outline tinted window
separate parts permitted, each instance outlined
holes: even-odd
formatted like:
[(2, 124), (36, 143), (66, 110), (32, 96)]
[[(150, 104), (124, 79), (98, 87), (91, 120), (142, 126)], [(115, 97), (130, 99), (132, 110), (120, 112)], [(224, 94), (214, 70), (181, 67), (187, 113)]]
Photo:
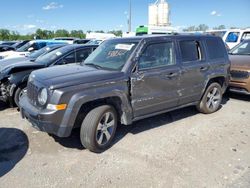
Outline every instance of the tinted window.
[(223, 43), (216, 39), (208, 39), (206, 40), (208, 51), (208, 55), (210, 59), (213, 59), (224, 58), (224, 53), (225, 45), (224, 47)]
[(89, 48), (87, 49), (81, 49), (76, 52), (76, 62), (81, 63), (79, 62), (83, 62), (89, 55), (92, 51), (93, 50)]
[(29, 57), (37, 59), (35, 58), (37, 58), (43, 54), (47, 51), (51, 50), (49, 49), (51, 48), (45, 47), (41, 49), (31, 53)]
[(143, 69), (159, 67), (173, 65), (175, 64), (174, 48), (174, 44), (172, 42), (168, 42), (166, 43), (162, 43), (149, 45), (144, 51), (140, 58), (139, 63), (139, 69)]
[(237, 42), (238, 41), (239, 33), (240, 32), (230, 32), (227, 37), (226, 40), (226, 42)]
[(202, 58), (200, 43), (200, 42), (192, 40), (193, 41), (180, 41), (180, 47), (182, 59), (183, 62), (196, 61), (201, 60)]
[(29, 42), (27, 43), (21, 47), (16, 50), (18, 52), (25, 52), (31, 47), (34, 42)]
[(250, 32), (244, 32), (242, 38), (242, 40), (250, 39)]
[(39, 49), (45, 47), (47, 44), (44, 42), (40, 42), (38, 45)]
[(76, 63), (75, 54), (76, 53), (70, 53), (70, 54), (64, 57), (55, 64), (60, 65), (73, 63)]
[(38, 44), (36, 43), (34, 43), (30, 46), (34, 49), (31, 51), (35, 50), (39, 50), (40, 49)]
[(48, 65), (53, 63), (64, 56), (66, 54), (74, 50), (71, 47), (67, 46), (60, 48), (50, 52), (42, 56), (39, 56), (36, 60), (37, 63)]

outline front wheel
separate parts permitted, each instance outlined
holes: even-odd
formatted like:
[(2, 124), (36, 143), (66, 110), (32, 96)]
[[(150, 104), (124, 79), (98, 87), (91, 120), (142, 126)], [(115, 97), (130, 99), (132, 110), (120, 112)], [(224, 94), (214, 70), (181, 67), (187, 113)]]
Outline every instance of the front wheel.
[(19, 86), (16, 91), (14, 97), (14, 101), (16, 106), (19, 107), (19, 102), (21, 97), (22, 97), (26, 90), (27, 89), (26, 86)]
[(84, 119), (81, 126), (80, 135), (81, 142), (83, 146), (91, 151), (98, 153), (103, 151), (108, 148), (111, 144), (115, 134), (117, 126), (117, 114), (115, 109), (111, 106), (107, 105), (103, 105), (95, 108), (88, 113)]
[(220, 107), (222, 99), (222, 89), (219, 83), (213, 83), (209, 85), (204, 94), (200, 102), (197, 106), (198, 111), (203, 112), (201, 113), (209, 114), (214, 112), (218, 110)]

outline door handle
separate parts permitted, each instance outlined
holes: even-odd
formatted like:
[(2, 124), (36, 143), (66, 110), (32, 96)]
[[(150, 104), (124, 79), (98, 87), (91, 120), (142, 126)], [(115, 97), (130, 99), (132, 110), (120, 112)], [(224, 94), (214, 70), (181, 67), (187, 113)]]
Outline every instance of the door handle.
[(211, 67), (207, 66), (203, 66), (199, 68), (201, 69), (199, 70), (204, 71), (206, 71)]
[(167, 78), (172, 78), (178, 76), (178, 73), (174, 73), (172, 72), (166, 75)]
[(164, 74), (160, 75), (165, 79), (170, 79), (175, 77), (178, 76), (178, 73), (174, 72), (170, 72), (172, 73)]

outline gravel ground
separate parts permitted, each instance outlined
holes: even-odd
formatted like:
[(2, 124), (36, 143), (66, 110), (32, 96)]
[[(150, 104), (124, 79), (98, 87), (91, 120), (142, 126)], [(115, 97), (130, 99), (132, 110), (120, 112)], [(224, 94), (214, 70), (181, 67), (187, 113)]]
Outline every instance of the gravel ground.
[(209, 115), (200, 114), (192, 107), (181, 109), (137, 122), (130, 126), (122, 126), (118, 128), (114, 145), (108, 150), (100, 154), (92, 153), (82, 147), (79, 140), (79, 130), (74, 130), (71, 137), (62, 139), (38, 131), (31, 127), (27, 121), (21, 119), (16, 109), (8, 109), (1, 102), (0, 107), (0, 187), (6, 188), (19, 187), (98, 187), (210, 187), (246, 187), (250, 187), (250, 97), (231, 94), (225, 97), (223, 107), (216, 113)]

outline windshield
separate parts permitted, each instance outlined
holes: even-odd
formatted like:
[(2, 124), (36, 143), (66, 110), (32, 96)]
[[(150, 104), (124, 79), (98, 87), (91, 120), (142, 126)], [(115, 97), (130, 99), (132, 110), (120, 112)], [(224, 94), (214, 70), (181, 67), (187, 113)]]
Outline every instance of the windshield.
[(51, 49), (50, 47), (45, 47), (41, 49), (30, 54), (29, 57), (32, 59), (36, 59), (37, 58), (48, 51), (52, 50)]
[(246, 41), (241, 43), (240, 44), (233, 48), (230, 52), (230, 54), (235, 55), (250, 55), (250, 41)]
[(126, 42), (116, 41), (110, 40), (112, 41), (107, 41), (101, 44), (84, 62), (85, 65), (95, 66), (95, 67), (112, 70), (121, 70), (127, 61), (133, 51), (137, 45), (137, 43), (135, 42)]
[(18, 52), (24, 52), (28, 51), (28, 50), (32, 45), (34, 43), (29, 42), (27, 43), (16, 50)]
[(61, 57), (69, 51), (69, 48), (67, 47), (63, 47), (58, 49), (57, 49), (50, 52), (44, 55), (38, 57), (35, 62), (38, 63), (46, 65), (48, 65), (52, 63), (56, 60)]

